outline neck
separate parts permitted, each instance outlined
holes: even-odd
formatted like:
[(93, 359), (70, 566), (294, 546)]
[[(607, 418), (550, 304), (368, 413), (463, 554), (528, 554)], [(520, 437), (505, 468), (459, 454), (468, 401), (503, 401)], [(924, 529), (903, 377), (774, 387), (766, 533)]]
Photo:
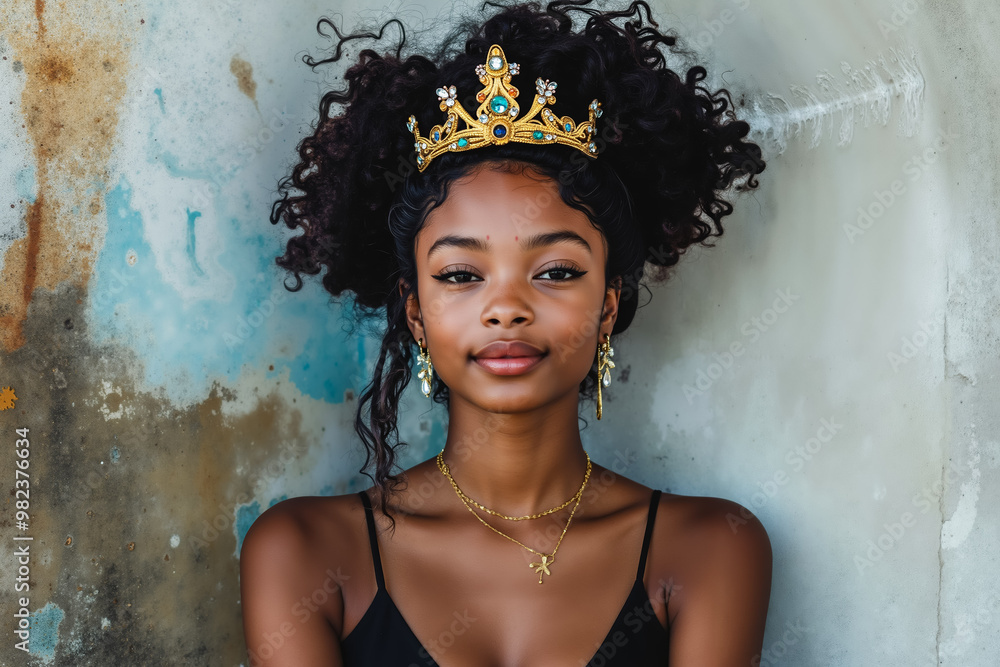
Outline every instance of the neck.
[(513, 413), (492, 413), (454, 397), (450, 400), (448, 433), (443, 457), (456, 484), (466, 495), (494, 511), (513, 516), (534, 514), (561, 504), (575, 495), (583, 483), (587, 464), (577, 424), (578, 395), (572, 395), (565, 400), (531, 412)]

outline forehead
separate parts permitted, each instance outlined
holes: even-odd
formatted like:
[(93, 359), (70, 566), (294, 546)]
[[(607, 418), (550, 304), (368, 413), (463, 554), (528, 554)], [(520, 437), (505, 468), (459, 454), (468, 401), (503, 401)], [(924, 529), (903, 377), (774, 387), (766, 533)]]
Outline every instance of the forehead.
[(417, 239), (417, 253), (425, 254), (435, 239), (446, 234), (459, 234), (513, 240), (514, 236), (533, 234), (550, 229), (570, 229), (587, 239), (596, 252), (603, 244), (601, 232), (593, 226), (585, 213), (566, 204), (559, 195), (557, 183), (552, 179), (532, 171), (511, 173), (483, 167), (451, 183), (445, 201), (429, 213)]

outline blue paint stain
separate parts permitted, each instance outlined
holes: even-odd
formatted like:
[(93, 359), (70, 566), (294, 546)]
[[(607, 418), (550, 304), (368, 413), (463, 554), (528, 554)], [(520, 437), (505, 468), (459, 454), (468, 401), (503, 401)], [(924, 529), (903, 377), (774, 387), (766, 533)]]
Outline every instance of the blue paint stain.
[(334, 495), (334, 488), (331, 484), (327, 484), (320, 490), (318, 495), (323, 496), (330, 496)]
[(252, 524), (261, 513), (260, 505), (256, 500), (251, 503), (240, 505), (236, 511), (236, 521), (234, 525), (237, 535), (237, 544), (236, 551), (237, 555), (240, 553), (243, 541)]
[(34, 165), (28, 165), (16, 173), (15, 178), (15, 186), (17, 195), (19, 199), (27, 200), (30, 203), (35, 203), (37, 186), (36, 181), (36, 173)]
[(158, 162), (162, 163), (170, 175), (178, 178), (211, 179), (212, 174), (209, 169), (196, 169), (181, 167), (180, 160), (175, 154), (165, 150), (159, 152), (154, 156), (151, 154), (149, 161), (154, 161), (154, 157), (158, 158)]
[[(184, 279), (193, 283), (226, 278), (236, 289), (217, 298), (185, 297), (162, 275), (144, 229), (146, 223), (131, 202), (135, 191), (124, 177), (104, 194), (108, 229), (90, 281), (87, 315), (94, 344), (108, 343), (133, 350), (142, 361), (143, 382), (155, 391), (164, 391), (173, 402), (202, 400), (216, 382), (234, 387), (247, 366), (266, 369), (273, 363), (277, 376), (287, 367), (290, 379), (304, 395), (331, 403), (343, 403), (348, 388), (357, 396), (368, 380), (370, 355), (365, 354), (367, 340), (359, 332), (349, 337), (342, 329), (341, 312), (350, 312), (349, 296), (342, 306), (327, 307), (329, 296), (318, 283), (306, 279), (302, 290), (293, 294), (282, 287), (286, 274), (274, 266), (274, 258), (284, 253), (284, 246), (252, 212), (227, 214), (224, 206), (245, 204), (216, 197), (211, 214), (220, 219), (224, 245), (214, 263), (214, 270), (192, 265)], [(202, 208), (187, 211), (187, 255), (194, 257), (194, 221), (211, 213)], [(186, 248), (157, 248), (158, 254), (168, 257)], [(126, 261), (131, 250), (136, 256), (133, 266)]]
[(110, 456), (112, 463), (117, 463), (120, 458), (120, 450), (116, 445), (111, 448)]
[(196, 274), (200, 277), (205, 275), (203, 270), (198, 263), (196, 256), (195, 243), (196, 238), (195, 229), (195, 220), (202, 215), (200, 212), (186, 208), (187, 220), (187, 245), (186, 250), (187, 254), (190, 259)]
[(165, 114), (165, 110), (163, 97), (161, 88), (157, 88), (153, 90), (159, 100), (159, 104), (161, 112)]
[(272, 499), (269, 504), (268, 506), (269, 508), (282, 501), (288, 499), (288, 498), (287, 494), (283, 494), (283, 495), (277, 498)]
[(43, 607), (30, 614), (29, 618), (30, 628), (30, 654), (39, 657), (45, 662), (51, 662), (54, 658), (55, 650), (59, 640), (58, 629), (65, 616), (64, 610), (50, 602)]
[[(339, 318), (327, 316), (322, 323), (318, 323), (301, 350), (298, 363), (289, 364), (289, 378), (301, 392), (315, 398), (323, 398), (332, 403), (343, 403), (346, 389), (351, 389), (357, 397), (366, 370), (356, 351), (352, 351), (351, 341), (340, 329), (341, 324)], [(322, 325), (324, 330), (319, 330)]]

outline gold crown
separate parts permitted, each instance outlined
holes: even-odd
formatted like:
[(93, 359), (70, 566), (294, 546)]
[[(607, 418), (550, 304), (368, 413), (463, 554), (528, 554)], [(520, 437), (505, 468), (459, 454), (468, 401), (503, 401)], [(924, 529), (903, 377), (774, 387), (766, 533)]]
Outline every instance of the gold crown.
[[(558, 118), (544, 105), (555, 103), (556, 81), (536, 79), (536, 94), (527, 114), (515, 122), (519, 109), (514, 100), (518, 95), (518, 89), (510, 84), (511, 75), (519, 74), (518, 63), (508, 63), (501, 47), (495, 43), (489, 48), (486, 64), (476, 65), (476, 72), (484, 88), (476, 95), (480, 105), (475, 119), (469, 115), (456, 98), (457, 93), (455, 85), (439, 88), (435, 91), (441, 101), (440, 109), (447, 112), (447, 119), (443, 125), (434, 125), (428, 137), (420, 136), (415, 116), (410, 115), (406, 126), (416, 138), (414, 145), (418, 170), (422, 172), (433, 159), (444, 152), (457, 152), (476, 149), (492, 144), (501, 145), (511, 141), (541, 145), (558, 143), (576, 147), (590, 157), (597, 157), (597, 149), (593, 139), (596, 120), (603, 112), (596, 98), (589, 104), (589, 121), (578, 124), (566, 116)], [(467, 129), (457, 130), (457, 117), (464, 119)], [(541, 111), (541, 120), (532, 120)]]

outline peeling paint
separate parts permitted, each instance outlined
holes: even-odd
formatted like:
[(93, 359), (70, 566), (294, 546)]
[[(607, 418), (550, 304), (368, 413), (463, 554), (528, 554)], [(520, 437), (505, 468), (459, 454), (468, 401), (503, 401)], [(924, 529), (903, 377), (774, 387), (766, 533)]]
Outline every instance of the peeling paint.
[(39, 658), (45, 664), (50, 664), (54, 661), (56, 649), (59, 642), (59, 628), (66, 616), (65, 612), (57, 605), (48, 602), (46, 605), (31, 614), (30, 625), (31, 634), (30, 643), (30, 654)]
[(974, 436), (969, 447), (968, 455), (970, 470), (968, 474), (968, 479), (962, 481), (960, 488), (960, 496), (957, 506), (951, 516), (944, 523), (941, 529), (942, 549), (955, 549), (962, 545), (971, 533), (976, 520), (981, 481), (981, 472), (979, 466), (981, 458), (978, 443)]

